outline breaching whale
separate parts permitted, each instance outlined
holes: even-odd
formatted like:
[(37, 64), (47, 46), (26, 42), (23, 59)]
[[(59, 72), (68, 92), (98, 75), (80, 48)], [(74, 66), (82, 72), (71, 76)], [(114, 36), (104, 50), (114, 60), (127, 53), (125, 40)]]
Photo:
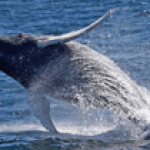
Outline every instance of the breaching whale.
[(50, 118), (50, 103), (46, 96), (47, 95), (58, 100), (62, 100), (79, 105), (84, 102), (85, 106), (103, 107), (124, 114), (133, 121), (137, 120), (135, 115), (133, 115), (135, 109), (140, 109), (142, 105), (146, 105), (148, 108), (147, 102), (140, 93), (140, 89), (135, 82), (134, 82), (111, 60), (99, 53), (84, 45), (74, 41), (73, 40), (86, 34), (105, 21), (110, 15), (110, 10), (105, 15), (87, 27), (76, 31), (59, 36), (49, 36), (29, 34), (23, 33), (11, 36), (0, 36), (0, 70), (2, 71), (16, 80), (27, 89), (30, 96), (29, 103), (34, 113), (40, 120), (44, 127), (53, 132), (57, 132), (57, 131)]

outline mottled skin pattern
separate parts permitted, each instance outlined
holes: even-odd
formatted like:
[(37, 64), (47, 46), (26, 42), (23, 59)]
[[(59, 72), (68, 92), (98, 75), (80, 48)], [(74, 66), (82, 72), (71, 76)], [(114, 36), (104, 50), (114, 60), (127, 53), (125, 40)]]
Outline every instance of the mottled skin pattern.
[(124, 114), (134, 122), (137, 122), (138, 118), (138, 114), (135, 114), (135, 110), (140, 109), (144, 106), (149, 109), (149, 106), (144, 98), (140, 93), (140, 87), (135, 83), (125, 74), (117, 67), (113, 61), (93, 50), (88, 47), (83, 45), (76, 42), (69, 42), (65, 44), (55, 44), (44, 47), (38, 47), (33, 35), (23, 34), (13, 36), (7, 37), (0, 37), (0, 69), (7, 74), (19, 82), (23, 86), (28, 89), (30, 97), (29, 102), (35, 115), (39, 118), (44, 127), (53, 132), (57, 132), (50, 118), (50, 113), (49, 102), (44, 95), (48, 95), (52, 97), (60, 100), (64, 100), (79, 105), (84, 103), (86, 107), (87, 106), (104, 107), (111, 110), (114, 110), (124, 115)]

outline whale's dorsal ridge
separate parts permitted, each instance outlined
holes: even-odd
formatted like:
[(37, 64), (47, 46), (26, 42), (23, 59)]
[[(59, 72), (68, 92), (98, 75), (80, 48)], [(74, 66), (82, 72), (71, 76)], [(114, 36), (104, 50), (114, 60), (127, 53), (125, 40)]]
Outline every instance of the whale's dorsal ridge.
[(103, 24), (103, 22), (107, 20), (108, 17), (110, 17), (111, 11), (109, 10), (105, 15), (101, 17), (93, 23), (86, 27), (82, 29), (75, 31), (70, 32), (65, 34), (63, 34), (59, 36), (36, 36), (35, 38), (37, 41), (37, 43), (39, 47), (43, 47), (48, 46), (52, 44), (63, 43), (70, 42), (68, 41), (74, 40), (87, 34), (98, 26), (102, 24)]

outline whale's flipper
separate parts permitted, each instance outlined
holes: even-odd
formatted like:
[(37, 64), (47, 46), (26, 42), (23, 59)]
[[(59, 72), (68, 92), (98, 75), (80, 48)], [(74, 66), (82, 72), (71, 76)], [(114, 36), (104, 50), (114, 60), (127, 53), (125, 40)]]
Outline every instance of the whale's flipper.
[(31, 108), (31, 110), (34, 114), (40, 121), (45, 128), (53, 133), (57, 133), (57, 131), (53, 124), (52, 120), (51, 122), (50, 113), (50, 102), (44, 95), (43, 91), (41, 91), (41, 89), (36, 90), (38, 89), (30, 91), (29, 92), (29, 96), (30, 94), (29, 100), (29, 104)]
[(58, 36), (38, 36), (34, 38), (37, 40), (37, 44), (42, 47), (47, 46), (52, 44), (63, 43), (70, 42), (68, 41), (74, 40), (80, 37), (85, 35), (94, 29), (105, 21), (106, 21), (108, 17), (109, 17), (111, 12), (109, 10), (104, 16), (95, 21), (95, 22), (84, 28), (76, 31), (71, 31), (73, 32), (68, 33)]

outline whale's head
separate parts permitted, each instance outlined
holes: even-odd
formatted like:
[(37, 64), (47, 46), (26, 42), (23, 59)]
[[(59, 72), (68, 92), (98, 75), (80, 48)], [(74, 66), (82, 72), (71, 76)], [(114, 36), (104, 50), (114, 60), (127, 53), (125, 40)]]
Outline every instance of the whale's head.
[[(1, 36), (0, 39), (0, 70), (12, 77), (24, 86), (27, 87), (28, 82), (26, 81), (30, 80), (31, 76), (33, 72), (32, 71), (33, 66), (36, 66), (36, 61), (31, 65), (31, 57), (33, 61), (34, 58), (36, 59), (37, 55), (36, 56), (34, 50), (38, 51), (38, 50), (35, 43), (31, 38), (27, 38), (22, 35), (24, 34), (19, 34), (15, 36)], [(33, 57), (34, 55), (35, 57)]]
[(2, 71), (16, 80), (20, 83), (25, 87), (28, 87), (31, 81), (41, 70), (42, 69), (52, 61), (54, 61), (58, 56), (61, 52), (60, 51), (61, 49), (59, 44), (54, 44), (47, 46), (43, 47), (39, 47), (36, 40), (31, 35), (23, 34), (17, 34), (19, 35), (11, 36), (1, 36), (0, 39), (0, 70)]

